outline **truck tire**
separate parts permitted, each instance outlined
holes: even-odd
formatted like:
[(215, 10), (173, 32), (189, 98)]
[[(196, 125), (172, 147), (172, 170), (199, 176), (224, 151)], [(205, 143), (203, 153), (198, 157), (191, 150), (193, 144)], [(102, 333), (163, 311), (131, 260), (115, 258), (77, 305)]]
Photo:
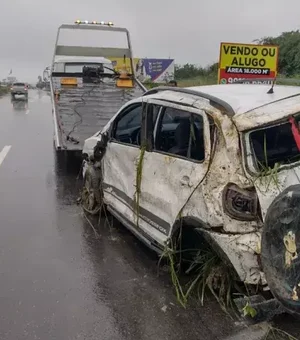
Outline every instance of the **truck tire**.
[(261, 255), (261, 260), (264, 272), (270, 289), (275, 298), (279, 301), (287, 312), (300, 316), (300, 222), (300, 183), (289, 187), (277, 196), (268, 209), (262, 234)]
[(101, 212), (102, 207), (103, 203), (101, 189), (101, 173), (100, 169), (96, 168), (91, 164), (87, 169), (83, 181), (83, 186), (81, 196), (81, 204), (84, 211), (92, 215), (96, 215)]

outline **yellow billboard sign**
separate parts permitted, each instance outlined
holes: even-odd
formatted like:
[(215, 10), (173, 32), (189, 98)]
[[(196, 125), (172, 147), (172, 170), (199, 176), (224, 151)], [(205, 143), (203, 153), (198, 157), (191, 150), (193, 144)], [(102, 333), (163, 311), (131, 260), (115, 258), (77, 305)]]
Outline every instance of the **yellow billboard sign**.
[(219, 68), (218, 77), (218, 82), (223, 84), (228, 83), (232, 83), (240, 79), (263, 78), (275, 78), (277, 73), (278, 55), (278, 46), (272, 46), (248, 44), (230, 43), (221, 43), (220, 48)]
[[(124, 58), (117, 58), (111, 57), (107, 59), (109, 59), (112, 61), (114, 69), (117, 71), (119, 71), (123, 68), (124, 62)], [(125, 60), (126, 70), (130, 73), (132, 73), (132, 71), (130, 63), (130, 58), (125, 58)], [(134, 67), (136, 68), (136, 66), (139, 62), (140, 58), (133, 58)]]

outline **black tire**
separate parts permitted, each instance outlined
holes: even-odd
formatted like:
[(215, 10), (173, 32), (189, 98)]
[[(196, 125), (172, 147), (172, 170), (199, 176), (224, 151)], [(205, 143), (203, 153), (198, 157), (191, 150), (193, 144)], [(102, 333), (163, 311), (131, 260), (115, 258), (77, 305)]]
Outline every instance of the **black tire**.
[(91, 164), (87, 169), (83, 180), (83, 184), (81, 196), (81, 204), (84, 211), (91, 215), (96, 215), (100, 213), (103, 205), (103, 202), (101, 188), (101, 173), (100, 169), (96, 168)]
[(300, 316), (300, 254), (297, 253), (300, 251), (300, 184), (289, 187), (281, 193), (280, 193), (270, 206), (266, 215), (264, 228), (262, 234), (262, 252), (261, 257), (263, 269), (270, 289), (275, 298), (281, 303), (285, 310), (292, 314)]

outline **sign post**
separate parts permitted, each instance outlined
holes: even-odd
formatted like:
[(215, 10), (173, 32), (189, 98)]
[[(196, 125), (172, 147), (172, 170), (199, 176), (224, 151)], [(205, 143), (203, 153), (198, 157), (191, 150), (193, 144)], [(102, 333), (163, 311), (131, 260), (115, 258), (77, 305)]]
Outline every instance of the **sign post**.
[(226, 43), (222, 42), (220, 45), (220, 53), (218, 75), (218, 84), (231, 84), (238, 81), (247, 80), (256, 79), (260, 78), (264, 79), (264, 84), (270, 78), (269, 84), (277, 76), (278, 53), (278, 46), (232, 43)]

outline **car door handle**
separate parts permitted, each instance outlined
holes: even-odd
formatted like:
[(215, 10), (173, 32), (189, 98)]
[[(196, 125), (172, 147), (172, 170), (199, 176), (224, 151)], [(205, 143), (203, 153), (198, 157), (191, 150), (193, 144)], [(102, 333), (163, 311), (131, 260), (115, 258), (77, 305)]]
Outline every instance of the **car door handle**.
[(185, 185), (189, 186), (190, 184), (190, 178), (187, 176), (183, 176), (180, 181), (182, 185)]

